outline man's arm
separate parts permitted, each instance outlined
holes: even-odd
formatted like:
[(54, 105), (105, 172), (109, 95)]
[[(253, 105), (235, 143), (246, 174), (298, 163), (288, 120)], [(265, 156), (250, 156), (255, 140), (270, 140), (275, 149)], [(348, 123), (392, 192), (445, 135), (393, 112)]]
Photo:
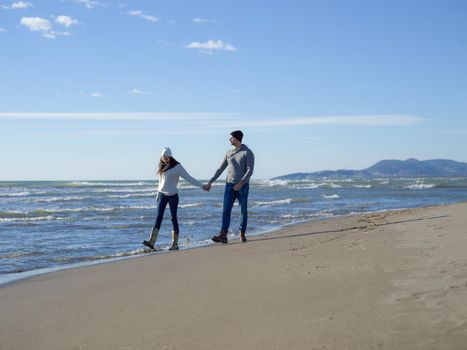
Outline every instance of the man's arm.
[(255, 160), (254, 155), (252, 151), (248, 151), (247, 153), (246, 162), (246, 171), (244, 175), (241, 180), (241, 182), (245, 183), (248, 182), (253, 173), (254, 169)]
[(222, 173), (226, 168), (228, 164), (227, 159), (227, 154), (224, 158), (224, 159), (220, 166), (215, 173), (213, 177), (209, 180), (208, 185), (211, 185)]
[(238, 192), (246, 182), (248, 182), (254, 170), (254, 156), (253, 152), (249, 151), (248, 151), (246, 159), (246, 171), (244, 175), (240, 181), (235, 185), (233, 189)]

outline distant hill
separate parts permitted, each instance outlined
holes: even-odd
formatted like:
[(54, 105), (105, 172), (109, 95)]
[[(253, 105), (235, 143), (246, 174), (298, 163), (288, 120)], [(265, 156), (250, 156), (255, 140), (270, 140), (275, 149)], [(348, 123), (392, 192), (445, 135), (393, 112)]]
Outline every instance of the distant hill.
[(442, 159), (421, 161), (416, 159), (411, 158), (403, 161), (399, 160), (384, 160), (380, 161), (366, 169), (360, 170), (347, 170), (345, 169), (333, 171), (328, 170), (308, 173), (295, 173), (272, 178), (280, 180), (301, 180), (311, 178), (330, 177), (334, 177), (338, 178), (343, 177), (428, 177), (461, 176), (467, 176), (467, 163), (452, 161), (454, 160), (446, 160)]

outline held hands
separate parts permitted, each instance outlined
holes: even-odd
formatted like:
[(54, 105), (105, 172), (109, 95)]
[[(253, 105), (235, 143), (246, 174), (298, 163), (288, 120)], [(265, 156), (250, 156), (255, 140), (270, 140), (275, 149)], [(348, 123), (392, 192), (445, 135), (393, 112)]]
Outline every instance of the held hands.
[[(241, 189), (244, 184), (244, 182), (242, 181), (240, 181), (233, 187), (234, 191), (239, 191)], [(202, 189), (206, 191), (210, 191), (211, 187), (211, 183), (208, 183), (204, 185), (203, 184)]]

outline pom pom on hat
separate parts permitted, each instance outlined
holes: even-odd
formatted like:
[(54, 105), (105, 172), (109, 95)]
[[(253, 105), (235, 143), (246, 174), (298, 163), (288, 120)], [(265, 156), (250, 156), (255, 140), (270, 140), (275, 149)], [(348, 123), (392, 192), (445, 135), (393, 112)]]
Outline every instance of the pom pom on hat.
[(161, 153), (161, 157), (167, 156), (168, 157), (172, 157), (172, 152), (170, 148), (168, 147), (164, 147)]

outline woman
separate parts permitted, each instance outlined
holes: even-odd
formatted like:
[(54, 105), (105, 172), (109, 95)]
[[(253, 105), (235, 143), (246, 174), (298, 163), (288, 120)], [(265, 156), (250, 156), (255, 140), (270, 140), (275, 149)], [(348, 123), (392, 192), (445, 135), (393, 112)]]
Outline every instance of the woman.
[(172, 245), (168, 250), (178, 250), (179, 227), (177, 217), (177, 212), (179, 200), (177, 185), (180, 176), (186, 180), (191, 184), (198, 187), (203, 188), (203, 184), (198, 181), (188, 174), (188, 173), (181, 164), (172, 157), (172, 153), (170, 148), (166, 147), (161, 151), (161, 157), (158, 169), (159, 181), (157, 200), (157, 216), (149, 241), (143, 241), (144, 245), (152, 249), (153, 249), (160, 229), (165, 209), (168, 203), (170, 208), (172, 225), (173, 225), (172, 238)]

